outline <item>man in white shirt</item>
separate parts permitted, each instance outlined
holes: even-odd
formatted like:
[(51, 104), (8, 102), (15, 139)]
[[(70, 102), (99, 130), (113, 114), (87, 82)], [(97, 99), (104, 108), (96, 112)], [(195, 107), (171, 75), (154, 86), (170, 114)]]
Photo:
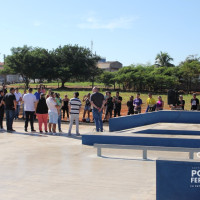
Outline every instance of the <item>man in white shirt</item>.
[(28, 123), (30, 119), (31, 130), (32, 132), (36, 131), (34, 129), (33, 123), (34, 119), (35, 107), (35, 105), (37, 101), (35, 95), (32, 94), (32, 88), (29, 88), (28, 92), (29, 92), (28, 94), (24, 94), (23, 99), (24, 103), (25, 117), (26, 115), (25, 124), (25, 132), (27, 132), (28, 124)]
[(49, 132), (51, 132), (51, 129), (52, 127), (53, 135), (57, 134), (56, 133), (56, 125), (58, 122), (58, 112), (57, 108), (59, 107), (56, 102), (55, 97), (55, 96), (54, 92), (51, 92), (49, 97), (47, 98), (46, 102), (48, 107), (49, 121)]
[(15, 94), (16, 100), (16, 104), (17, 102), (15, 113), (15, 118), (14, 116), (15, 120), (18, 119), (20, 110), (21, 100), (22, 102), (22, 97), (21, 93), (20, 93), (18, 88), (16, 88), (15, 91), (14, 96)]

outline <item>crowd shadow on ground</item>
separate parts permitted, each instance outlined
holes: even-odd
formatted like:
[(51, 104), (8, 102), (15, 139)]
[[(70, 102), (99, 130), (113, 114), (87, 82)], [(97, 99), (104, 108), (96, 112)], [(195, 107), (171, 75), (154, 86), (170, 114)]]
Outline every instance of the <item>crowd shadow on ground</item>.
[(68, 136), (68, 133), (56, 133), (56, 135), (52, 135), (54, 134), (49, 132), (47, 133), (41, 133), (36, 131), (34, 132), (24, 132), (18, 131), (8, 132), (5, 130), (1, 131), (0, 130), (0, 134), (11, 134), (9, 135), (16, 134), (29, 136), (38, 137), (50, 137), (48, 136), (57, 137), (63, 137), (75, 139), (80, 140), (82, 140), (82, 136), (80, 135), (81, 136), (76, 136), (76, 134), (72, 134), (71, 136)]

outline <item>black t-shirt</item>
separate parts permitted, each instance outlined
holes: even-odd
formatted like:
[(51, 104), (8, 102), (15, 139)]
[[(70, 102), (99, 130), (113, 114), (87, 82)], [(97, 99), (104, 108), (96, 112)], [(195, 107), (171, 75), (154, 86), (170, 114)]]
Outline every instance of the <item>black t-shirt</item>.
[(8, 110), (14, 110), (14, 100), (16, 100), (16, 99), (15, 95), (11, 93), (7, 93), (3, 98), (3, 100), (5, 103), (5, 109)]
[(36, 110), (36, 113), (41, 114), (47, 114), (48, 112), (48, 107), (46, 103), (46, 99), (42, 99), (44, 98), (40, 99), (39, 99)]
[(178, 106), (181, 105), (183, 106), (181, 106), (184, 111), (185, 100), (178, 100), (177, 104)]
[(107, 109), (110, 110), (114, 109), (113, 108), (113, 98), (111, 97), (107, 99), (107, 103), (106, 106), (107, 104)]
[(121, 109), (121, 101), (119, 104), (118, 100), (122, 101), (122, 97), (120, 96), (116, 97), (115, 98), (115, 108), (117, 109)]
[(134, 108), (133, 104), (133, 100), (127, 102), (127, 106), (129, 110), (133, 110)]
[[(0, 110), (4, 110), (4, 105), (3, 103), (1, 107), (0, 105)], [(0, 96), (0, 104), (2, 101), (4, 96)]]
[(7, 94), (7, 89), (3, 88), (5, 89), (3, 89), (4, 95)]
[(199, 105), (199, 99), (195, 98), (197, 99), (191, 99), (191, 110), (197, 110), (197, 106)]
[(90, 99), (97, 107), (101, 108), (102, 105), (104, 100), (104, 95), (98, 92), (92, 94)]

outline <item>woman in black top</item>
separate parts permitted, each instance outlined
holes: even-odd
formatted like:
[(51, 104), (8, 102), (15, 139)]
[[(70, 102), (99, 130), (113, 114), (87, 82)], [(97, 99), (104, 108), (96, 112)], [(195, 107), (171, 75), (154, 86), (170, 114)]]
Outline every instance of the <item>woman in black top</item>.
[(63, 100), (63, 104), (62, 108), (63, 112), (63, 120), (65, 117), (65, 111), (67, 114), (67, 118), (69, 118), (69, 108), (68, 103), (69, 105), (69, 99), (67, 95), (65, 95), (65, 98)]
[(40, 98), (37, 105), (36, 112), (36, 113), (38, 120), (40, 133), (43, 133), (42, 128), (42, 124), (44, 123), (45, 130), (46, 134), (48, 132), (47, 128), (48, 112), (48, 108), (46, 103), (45, 94), (41, 94), (40, 97)]
[(135, 97), (131, 96), (130, 95), (130, 99), (127, 103), (128, 111), (127, 115), (131, 115), (134, 114), (133, 98)]

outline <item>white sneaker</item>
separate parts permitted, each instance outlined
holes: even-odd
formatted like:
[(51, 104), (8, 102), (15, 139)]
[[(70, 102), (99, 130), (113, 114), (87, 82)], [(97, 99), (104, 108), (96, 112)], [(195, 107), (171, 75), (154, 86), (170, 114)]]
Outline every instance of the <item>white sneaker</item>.
[(80, 136), (80, 133), (76, 133), (76, 136)]
[(53, 133), (53, 136), (57, 135), (55, 134), (57, 133)]

